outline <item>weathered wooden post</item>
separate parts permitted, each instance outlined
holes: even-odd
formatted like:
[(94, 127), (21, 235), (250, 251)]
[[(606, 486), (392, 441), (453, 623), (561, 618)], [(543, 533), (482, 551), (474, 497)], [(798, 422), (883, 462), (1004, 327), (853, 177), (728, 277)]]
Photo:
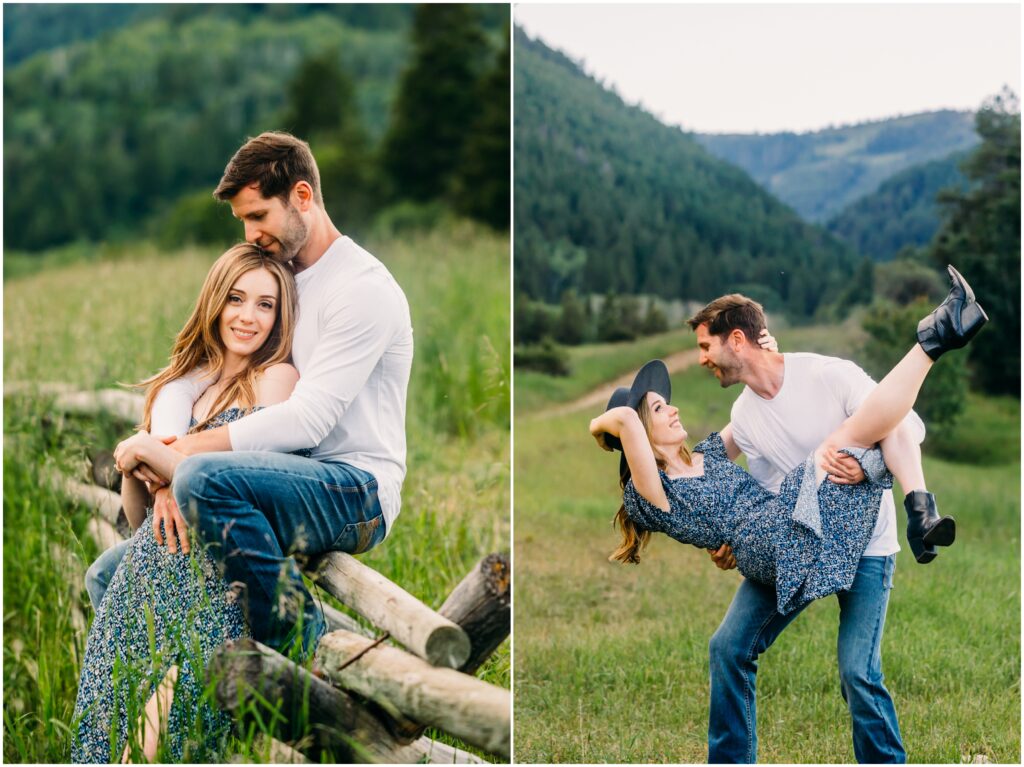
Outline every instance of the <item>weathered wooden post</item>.
[(440, 614), (462, 627), (471, 640), (471, 654), (458, 670), (470, 674), (474, 673), (479, 667), (509, 635), (511, 626), (510, 591), (510, 569), (508, 559), (504, 554), (492, 553), (481, 560), (454, 589), (439, 610)]
[(397, 641), (412, 652), (434, 665), (460, 668), (470, 656), (470, 642), (464, 631), (453, 622), (439, 615), (403, 589), (350, 555), (339, 552), (332, 552), (319, 558), (312, 575), (318, 583), (340, 601), (386, 631)]
[[(336, 631), (325, 635), (318, 646), (317, 658), (324, 672), (333, 682), (376, 702), (392, 715), (404, 715), (423, 724), (437, 727), (489, 752), (510, 757), (511, 706), (510, 692), (453, 669), (436, 667), (400, 649), (382, 645), (371, 648), (372, 640), (344, 631)], [(361, 654), (356, 661), (349, 661)]]

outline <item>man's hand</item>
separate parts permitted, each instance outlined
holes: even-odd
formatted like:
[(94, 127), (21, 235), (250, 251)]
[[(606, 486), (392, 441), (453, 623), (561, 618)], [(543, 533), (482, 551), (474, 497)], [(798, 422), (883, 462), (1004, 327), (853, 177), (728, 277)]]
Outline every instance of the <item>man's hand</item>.
[(187, 525), (177, 506), (172, 493), (169, 488), (165, 487), (156, 491), (154, 498), (153, 531), (156, 542), (160, 545), (164, 545), (165, 541), (161, 531), (161, 521), (167, 534), (166, 544), (171, 553), (177, 553), (178, 540), (180, 541), (182, 554), (187, 554), (190, 550)]
[(764, 350), (774, 352), (778, 352), (778, 345), (776, 340), (769, 332), (767, 328), (766, 328), (759, 333), (758, 342), (759, 346)]
[(708, 552), (716, 566), (723, 570), (727, 570), (736, 568), (736, 561), (731, 548), (728, 544), (724, 544), (717, 549), (708, 549)]
[(865, 475), (858, 461), (853, 457), (845, 453), (840, 453), (835, 446), (827, 446), (823, 449), (819, 466), (828, 474), (828, 480), (837, 484), (858, 484), (865, 480)]

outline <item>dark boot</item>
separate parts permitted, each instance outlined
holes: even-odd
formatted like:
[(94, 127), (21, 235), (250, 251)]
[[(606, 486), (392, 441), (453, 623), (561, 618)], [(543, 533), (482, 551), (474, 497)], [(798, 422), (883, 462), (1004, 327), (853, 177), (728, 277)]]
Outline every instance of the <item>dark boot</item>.
[(919, 323), (917, 331), (918, 342), (931, 359), (936, 360), (946, 351), (964, 347), (989, 319), (977, 301), (970, 286), (953, 266), (947, 266), (952, 285), (946, 300)]
[(930, 562), (937, 556), (934, 546), (949, 546), (955, 541), (955, 520), (949, 516), (939, 517), (936, 506), (934, 495), (925, 491), (913, 491), (905, 497), (904, 504), (908, 517), (907, 536), (909, 544), (917, 562), (923, 564)]

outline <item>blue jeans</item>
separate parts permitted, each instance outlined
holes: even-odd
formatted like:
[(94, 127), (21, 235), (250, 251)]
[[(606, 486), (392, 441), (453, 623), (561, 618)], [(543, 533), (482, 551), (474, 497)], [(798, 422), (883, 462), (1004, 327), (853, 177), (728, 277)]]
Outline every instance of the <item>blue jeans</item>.
[(116, 570), (128, 547), (130, 539), (119, 543), (103, 552), (88, 568), (85, 578), (86, 589), (94, 611), (98, 609), (107, 588), (116, 571)]
[[(881, 645), (889, 593), (893, 584), (895, 555), (884, 557), (862, 557), (851, 589), (837, 593), (840, 606), (838, 656), (841, 690), (851, 712), (855, 758), (861, 763), (904, 763), (906, 759), (893, 702), (884, 685), (881, 667)], [(710, 641), (710, 686), (709, 763), (754, 763), (757, 755), (756, 714), (756, 676), (759, 657), (795, 618), (801, 609), (784, 616), (776, 611), (775, 588), (744, 579), (738, 590), (722, 623)]]
[(358, 554), (371, 548), (385, 538), (385, 524), (377, 493), (377, 482), (371, 474), (346, 464), (322, 462), (296, 455), (265, 452), (207, 453), (189, 457), (178, 466), (171, 486), (177, 503), (191, 526), (196, 527), (212, 555), (222, 564), (227, 582), (242, 585), (246, 614), (254, 639), (284, 652), (300, 640), (306, 653), (311, 652), (326, 629), (324, 618), (304, 584), (297, 562), (332, 550)]

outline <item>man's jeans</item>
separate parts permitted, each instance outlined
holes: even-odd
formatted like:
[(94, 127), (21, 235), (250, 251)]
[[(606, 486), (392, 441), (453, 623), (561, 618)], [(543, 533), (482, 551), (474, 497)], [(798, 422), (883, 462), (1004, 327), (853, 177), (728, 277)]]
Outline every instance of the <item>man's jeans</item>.
[[(851, 589), (837, 594), (840, 606), (838, 655), (841, 690), (852, 717), (854, 754), (859, 763), (904, 763), (906, 759), (892, 700), (884, 685), (881, 667), (881, 644), (889, 593), (892, 587), (895, 555), (885, 557), (862, 557)], [(756, 714), (756, 677), (759, 655), (765, 651), (801, 610), (783, 616), (776, 612), (776, 594), (774, 589), (745, 579), (739, 588), (722, 623), (710, 641), (710, 667), (711, 689), (709, 732), (709, 763), (754, 763), (757, 755)]]
[[(266, 452), (206, 453), (188, 458), (178, 466), (172, 486), (175, 499), (190, 525), (197, 528), (210, 553), (223, 564), (226, 581), (244, 585), (246, 614), (254, 638), (285, 652), (301, 637), (303, 647), (310, 652), (327, 629), (323, 616), (303, 583), (294, 556), (302, 560), (330, 551), (360, 553), (378, 544), (385, 536), (385, 524), (377, 495), (377, 482), (371, 474), (346, 464), (321, 462), (293, 455)], [(105, 552), (89, 569), (87, 588), (94, 606), (98, 606), (126, 547), (126, 542)]]
[(223, 564), (226, 581), (244, 587), (246, 616), (255, 639), (285, 652), (300, 636), (306, 652), (311, 651), (327, 628), (323, 616), (303, 583), (296, 561), (331, 551), (358, 553), (368, 550), (385, 538), (385, 524), (377, 493), (377, 482), (371, 474), (346, 464), (322, 462), (294, 455), (265, 452), (207, 453), (186, 458), (178, 467), (171, 487), (179, 508), (199, 533), (215, 558)]

